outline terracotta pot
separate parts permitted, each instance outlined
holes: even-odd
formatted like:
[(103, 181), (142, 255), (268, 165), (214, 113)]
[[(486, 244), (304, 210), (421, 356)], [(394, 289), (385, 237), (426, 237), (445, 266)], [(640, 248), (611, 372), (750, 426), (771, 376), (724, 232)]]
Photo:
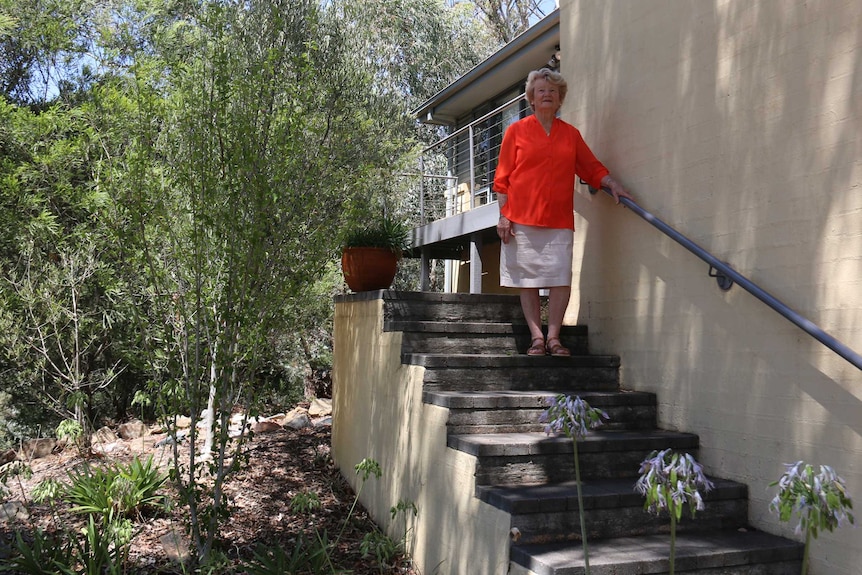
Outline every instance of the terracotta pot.
[(398, 254), (387, 248), (363, 247), (351, 247), (343, 249), (342, 258), (342, 271), (348, 287), (354, 292), (387, 289), (391, 286), (397, 270)]

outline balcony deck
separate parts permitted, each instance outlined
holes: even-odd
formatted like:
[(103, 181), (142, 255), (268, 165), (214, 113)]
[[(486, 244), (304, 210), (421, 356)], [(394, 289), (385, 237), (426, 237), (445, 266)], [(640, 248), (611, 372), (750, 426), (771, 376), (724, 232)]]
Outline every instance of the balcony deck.
[(474, 238), (474, 234), (479, 234), (479, 240), (492, 242), (496, 240), (496, 224), (499, 217), (499, 209), (496, 201), (428, 223), (413, 230), (412, 243), (413, 248), (410, 255), (418, 257), (424, 249), (426, 257), (445, 259), (459, 259)]

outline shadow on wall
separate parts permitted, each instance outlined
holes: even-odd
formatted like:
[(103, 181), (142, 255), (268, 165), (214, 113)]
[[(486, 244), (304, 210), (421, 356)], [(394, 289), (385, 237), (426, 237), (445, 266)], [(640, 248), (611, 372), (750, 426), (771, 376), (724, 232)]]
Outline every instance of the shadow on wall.
[[(651, 211), (857, 351), (862, 320), (862, 197), (859, 159), (862, 155), (862, 9), (858, 2), (643, 2), (571, 0), (561, 25), (572, 34), (564, 52), (573, 54), (567, 111), (598, 155)], [(730, 458), (741, 479), (777, 476), (787, 457), (811, 457), (818, 462), (838, 464), (844, 441), (857, 446), (862, 435), (862, 407), (859, 371), (737, 286), (724, 294), (707, 275), (708, 266), (633, 214), (613, 211), (609, 197), (577, 194), (576, 208), (590, 228), (576, 237), (585, 242), (580, 285), (580, 323), (590, 323), (591, 334), (604, 343), (624, 330), (624, 349), (606, 350), (654, 364), (662, 381), (636, 381), (642, 389), (659, 389), (667, 419), (694, 430), (700, 417), (723, 421), (720, 438), (715, 429), (702, 433), (702, 445), (714, 448), (713, 457)], [(761, 510), (766, 493), (754, 489)], [(602, 340), (602, 326), (610, 326), (606, 340)]]

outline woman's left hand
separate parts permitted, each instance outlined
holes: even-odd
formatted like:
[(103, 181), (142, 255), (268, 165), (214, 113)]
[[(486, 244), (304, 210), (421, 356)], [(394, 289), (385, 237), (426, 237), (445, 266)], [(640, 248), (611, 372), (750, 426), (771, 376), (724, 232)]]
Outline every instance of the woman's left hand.
[(497, 235), (499, 236), (503, 244), (508, 244), (510, 237), (515, 235), (514, 228), (514, 224), (506, 217), (501, 215), (498, 221), (497, 228)]
[(622, 197), (635, 201), (633, 197), (626, 191), (624, 187), (615, 180), (609, 177), (605, 183), (605, 184), (610, 190), (614, 198), (616, 204), (619, 204)]

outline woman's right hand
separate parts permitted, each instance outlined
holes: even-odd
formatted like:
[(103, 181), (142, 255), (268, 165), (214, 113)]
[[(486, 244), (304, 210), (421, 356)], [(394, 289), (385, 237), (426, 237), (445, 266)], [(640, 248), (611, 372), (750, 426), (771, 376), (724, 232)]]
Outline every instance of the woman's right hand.
[(501, 240), (504, 244), (508, 244), (510, 237), (514, 235), (514, 224), (506, 217), (501, 215), (498, 221), (497, 228), (497, 233)]

